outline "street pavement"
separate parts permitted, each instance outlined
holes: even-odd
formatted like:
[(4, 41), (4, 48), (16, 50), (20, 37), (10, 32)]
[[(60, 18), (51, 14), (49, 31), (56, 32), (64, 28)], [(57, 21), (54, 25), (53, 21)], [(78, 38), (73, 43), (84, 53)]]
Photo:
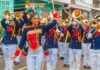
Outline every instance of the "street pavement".
[[(27, 70), (26, 65), (26, 61), (25, 57), (21, 57), (21, 61), (19, 65), (15, 65), (15, 69), (13, 70)], [(63, 67), (63, 60), (59, 60), (59, 58), (57, 64), (57, 69), (55, 70), (69, 70), (67, 67)], [(0, 55), (0, 70), (4, 70), (4, 61), (3, 56)], [(42, 70), (46, 70), (46, 65), (44, 61), (44, 66)], [(85, 69), (80, 69), (83, 70), (87, 70)]]

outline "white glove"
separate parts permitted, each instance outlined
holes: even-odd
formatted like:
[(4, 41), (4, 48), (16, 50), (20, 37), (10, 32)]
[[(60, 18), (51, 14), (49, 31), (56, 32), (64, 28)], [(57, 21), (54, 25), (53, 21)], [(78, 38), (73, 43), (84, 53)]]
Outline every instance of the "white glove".
[(60, 30), (58, 29), (56, 29), (56, 33), (59, 35), (60, 34)]
[(90, 38), (88, 39), (92, 38), (92, 34), (90, 32), (87, 36), (87, 38)]

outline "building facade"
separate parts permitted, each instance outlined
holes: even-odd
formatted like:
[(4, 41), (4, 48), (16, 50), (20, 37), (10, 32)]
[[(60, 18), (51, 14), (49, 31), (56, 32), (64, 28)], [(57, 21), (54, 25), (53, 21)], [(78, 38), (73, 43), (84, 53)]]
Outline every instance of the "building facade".
[(92, 17), (92, 11), (91, 13), (93, 6), (93, 0), (60, 0), (61, 1), (57, 0), (60, 2), (63, 1), (63, 2), (65, 6), (63, 10), (63, 15), (67, 15), (62, 17), (64, 18), (68, 18), (72, 13), (75, 9), (78, 9), (82, 11), (82, 14), (90, 18)]
[(100, 0), (93, 0), (93, 7), (92, 11), (93, 17), (97, 15), (100, 15)]
[(65, 7), (64, 6), (63, 13), (63, 18), (68, 18), (72, 13), (75, 9), (77, 9), (81, 10), (83, 15), (88, 16), (86, 17), (91, 18), (95, 16), (96, 15), (100, 15), (100, 0), (55, 0), (62, 3), (63, 3)]

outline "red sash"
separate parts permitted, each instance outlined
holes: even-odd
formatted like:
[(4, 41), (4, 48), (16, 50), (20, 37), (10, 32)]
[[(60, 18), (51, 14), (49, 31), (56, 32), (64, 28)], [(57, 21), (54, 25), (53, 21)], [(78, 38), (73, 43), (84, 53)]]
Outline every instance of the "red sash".
[(94, 36), (95, 37), (96, 37), (100, 35), (100, 32), (98, 31), (97, 31)]
[(79, 36), (78, 35), (78, 30), (74, 30), (74, 32), (72, 36), (73, 37)]
[(65, 28), (64, 29), (64, 34), (66, 34), (68, 30)]
[(49, 30), (48, 37), (49, 38), (53, 35), (55, 31), (54, 28), (52, 28)]
[(10, 26), (8, 26), (6, 30), (6, 32), (11, 32), (12, 31), (12, 27)]
[(87, 33), (91, 30), (89, 29), (91, 28), (87, 27), (86, 26), (85, 33)]
[(39, 47), (39, 42), (38, 38), (39, 40), (38, 36), (39, 38), (38, 33), (34, 33), (32, 34), (28, 34), (27, 36), (29, 43), (30, 47), (33, 51), (37, 50), (40, 46)]

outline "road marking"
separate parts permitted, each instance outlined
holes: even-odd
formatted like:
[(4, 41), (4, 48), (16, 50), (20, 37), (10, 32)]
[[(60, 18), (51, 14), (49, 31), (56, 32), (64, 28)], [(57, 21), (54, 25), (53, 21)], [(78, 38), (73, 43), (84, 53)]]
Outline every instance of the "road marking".
[(27, 68), (26, 66), (24, 67), (23, 67), (17, 70), (23, 70)]

